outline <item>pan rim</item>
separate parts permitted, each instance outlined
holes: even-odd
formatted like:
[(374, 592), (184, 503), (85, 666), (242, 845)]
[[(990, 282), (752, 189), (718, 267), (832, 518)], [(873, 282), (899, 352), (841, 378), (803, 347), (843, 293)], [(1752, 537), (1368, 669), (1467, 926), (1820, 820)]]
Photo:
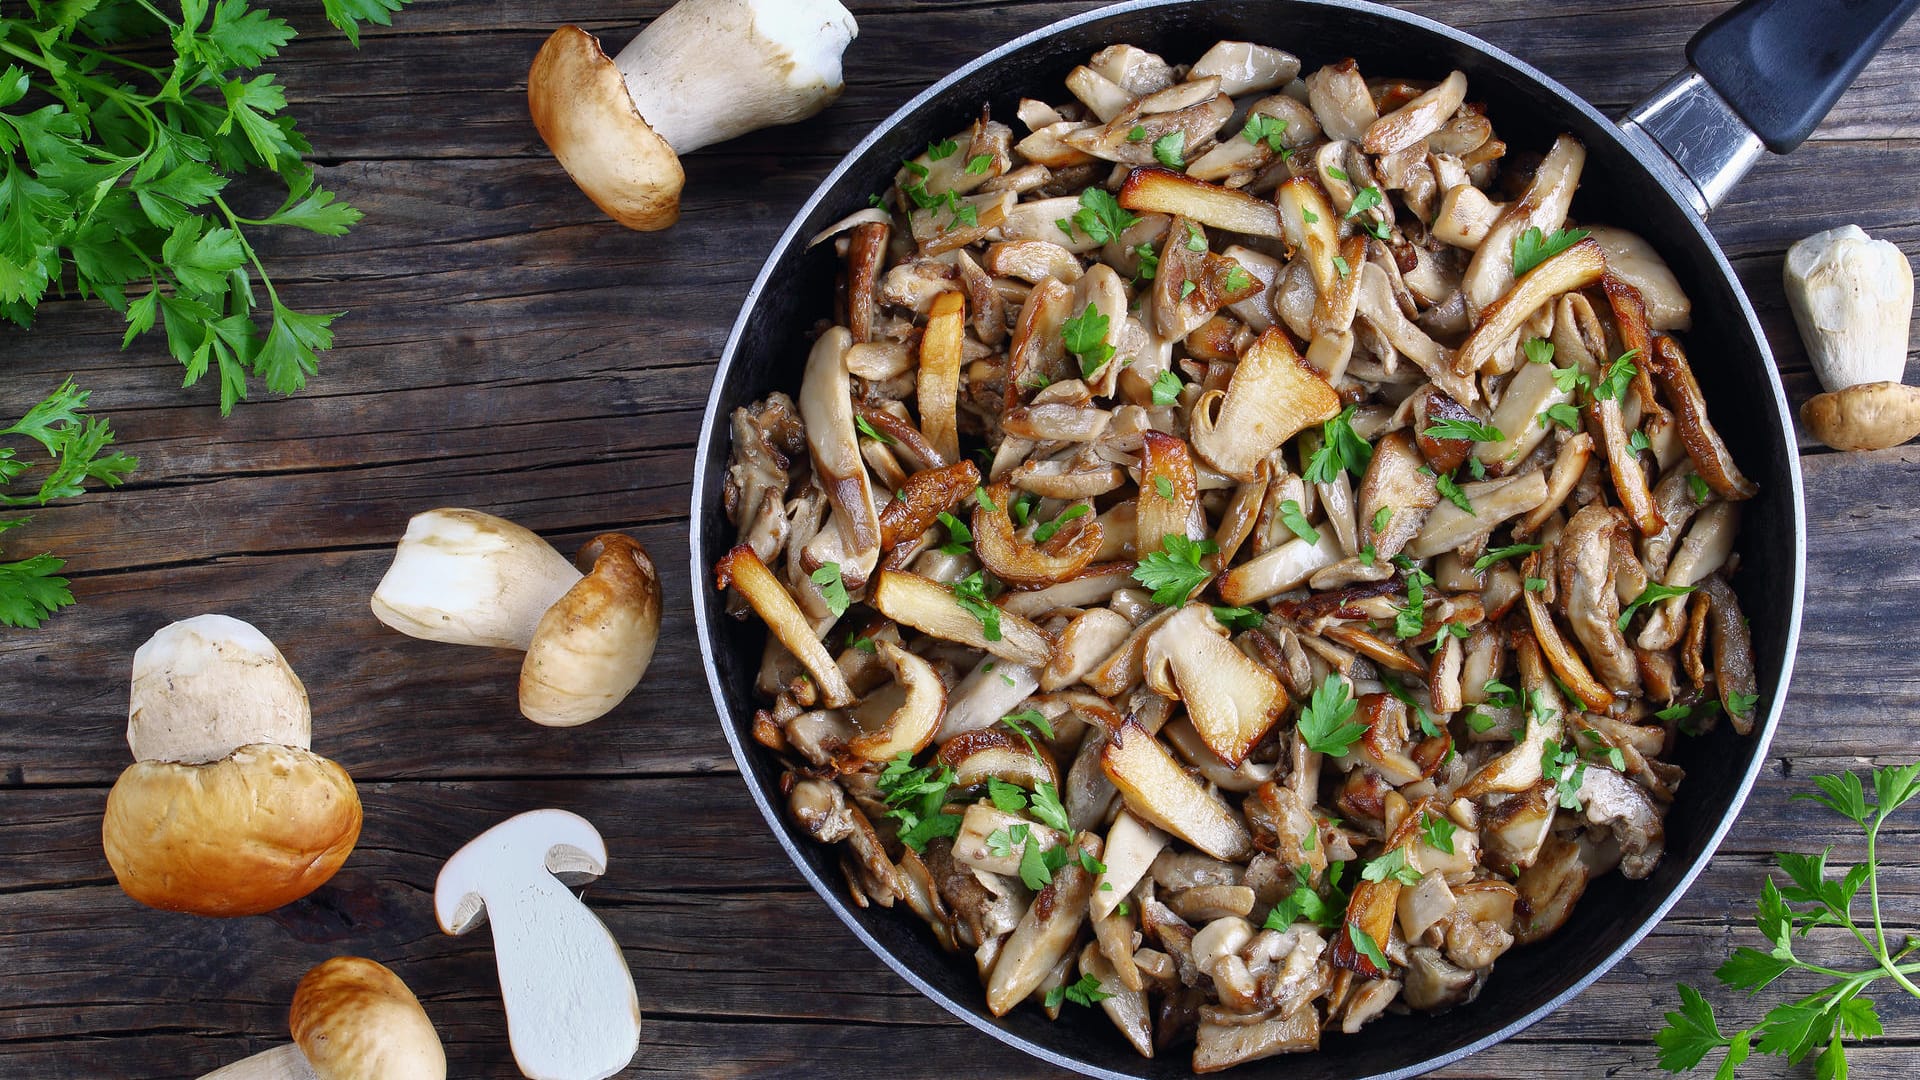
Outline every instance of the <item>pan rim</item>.
[[(854, 937), (914, 989), (969, 1026), (1039, 1060), (1098, 1080), (1136, 1080), (1132, 1073), (1117, 1072), (1068, 1056), (990, 1021), (938, 989), (867, 932), (838, 893), (807, 867), (804, 856), (786, 828), (780, 811), (753, 777), (752, 747), (742, 740), (731, 718), (714, 651), (714, 636), (701, 584), (707, 577), (703, 510), (711, 497), (707, 476), (724, 389), (752, 317), (777, 268), (831, 190), (894, 129), (974, 75), (1055, 36), (1092, 23), (1141, 10), (1201, 6), (1208, 0), (1128, 0), (1066, 17), (1019, 36), (958, 67), (898, 107), (857, 142), (820, 181), (776, 241), (744, 298), (715, 369), (700, 429), (690, 503), (690, 581), (695, 589), (694, 616), (702, 665), (719, 723), (748, 792), (791, 864)], [(1807, 542), (1803, 477), (1788, 402), (1769, 343), (1744, 288), (1720, 246), (1679, 189), (1670, 163), (1653, 160), (1624, 138), (1617, 122), (1535, 66), (1473, 35), (1433, 19), (1368, 0), (1286, 0), (1293, 5), (1362, 12), (1455, 41), (1523, 76), (1543, 94), (1584, 115), (1614, 143), (1618, 155), (1642, 170), (1680, 207), (1715, 269), (1732, 288), (1773, 397), (1773, 418), (1785, 435), (1794, 537), (1791, 598), (1785, 612), (1785, 640), (1776, 686), (1765, 719), (1754, 728), (1752, 757), (1701, 851), (1670, 891), (1613, 950), (1557, 995), (1481, 1038), (1410, 1065), (1354, 1080), (1404, 1080), (1459, 1061), (1513, 1037), (1567, 1004), (1615, 967), (1654, 930), (1694, 884), (1732, 828), (1764, 766), (1790, 689), (1803, 616)]]

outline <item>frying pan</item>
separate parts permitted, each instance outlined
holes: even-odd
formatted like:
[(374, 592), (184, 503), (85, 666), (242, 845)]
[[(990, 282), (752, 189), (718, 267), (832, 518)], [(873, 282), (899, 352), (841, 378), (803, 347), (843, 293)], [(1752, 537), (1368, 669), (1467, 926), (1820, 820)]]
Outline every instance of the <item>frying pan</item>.
[(781, 237), (748, 295), (719, 364), (698, 447), (690, 530), (696, 621), (706, 673), (724, 732), (754, 800), (799, 871), (855, 936), (912, 985), (973, 1027), (1055, 1065), (1100, 1078), (1189, 1076), (1186, 1053), (1139, 1058), (1098, 1010), (1071, 1009), (1056, 1023), (1029, 1006), (997, 1019), (987, 1013), (971, 957), (943, 953), (919, 921), (902, 912), (850, 907), (833, 854), (796, 830), (784, 813), (777, 762), (750, 738), (763, 628), (727, 618), (710, 569), (735, 540), (722, 504), (729, 412), (778, 388), (796, 393), (814, 320), (831, 308), (836, 267), (830, 244), (807, 252), (805, 240), (888, 186), (899, 161), (968, 124), (985, 101), (997, 116), (1012, 116), (1019, 96), (1062, 97), (1064, 75), (1098, 48), (1123, 41), (1183, 61), (1224, 37), (1272, 44), (1300, 55), (1306, 71), (1351, 55), (1366, 73), (1436, 79), (1457, 67), (1509, 146), (1544, 150), (1561, 131), (1574, 133), (1590, 151), (1573, 217), (1630, 226), (1653, 242), (1694, 300), (1694, 329), (1687, 336), (1696, 371), (1724, 439), (1762, 493), (1745, 507), (1736, 589), (1751, 620), (1761, 693), (1760, 720), (1747, 738), (1723, 724), (1711, 735), (1683, 742), (1676, 760), (1688, 773), (1667, 823), (1667, 855), (1651, 878), (1633, 883), (1613, 874), (1593, 883), (1564, 929), (1547, 944), (1508, 952), (1476, 1002), (1440, 1016), (1386, 1016), (1367, 1026), (1365, 1038), (1329, 1034), (1320, 1052), (1244, 1067), (1241, 1075), (1334, 1080), (1412, 1076), (1461, 1058), (1522, 1030), (1574, 996), (1625, 956), (1675, 903), (1730, 828), (1763, 763), (1785, 696), (1801, 618), (1805, 541), (1802, 483), (1789, 409), (1762, 328), (1703, 216), (1766, 151), (1787, 152), (1804, 140), (1877, 49), (1920, 4), (1920, 0), (1752, 0), (1724, 14), (1689, 43), (1690, 67), (1616, 124), (1529, 64), (1438, 22), (1362, 0), (1135, 0), (1073, 17), (1008, 43), (956, 71), (903, 106), (839, 162)]

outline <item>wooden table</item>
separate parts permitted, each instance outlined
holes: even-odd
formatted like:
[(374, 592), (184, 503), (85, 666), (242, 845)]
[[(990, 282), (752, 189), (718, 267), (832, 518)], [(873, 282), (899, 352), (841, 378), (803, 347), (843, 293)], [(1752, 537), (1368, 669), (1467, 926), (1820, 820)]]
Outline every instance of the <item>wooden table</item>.
[[(6, 549), (66, 554), (81, 604), (37, 632), (6, 631), (0, 645), (0, 1077), (187, 1077), (284, 1041), (290, 991), (309, 965), (343, 952), (382, 959), (417, 989), (447, 1043), (454, 1077), (513, 1077), (486, 933), (455, 940), (436, 931), (429, 898), (439, 864), (466, 839), (510, 813), (552, 805), (586, 814), (607, 836), (613, 865), (588, 898), (627, 948), (648, 1025), (632, 1075), (921, 1075), (953, 1078), (1057, 1075), (945, 1016), (863, 950), (799, 881), (752, 808), (718, 732), (692, 640), (685, 541), (692, 449), (713, 363), (747, 285), (788, 216), (843, 151), (925, 83), (1011, 36), (1094, 4), (863, 0), (846, 98), (822, 118), (694, 156), (683, 223), (660, 236), (614, 228), (579, 195), (532, 132), (524, 104), (524, 71), (551, 26), (576, 20), (620, 43), (664, 4), (420, 2), (355, 54), (309, 3), (276, 4), (306, 32), (276, 65), (313, 141), (324, 182), (368, 214), (349, 238), (273, 237), (267, 256), (296, 307), (353, 309), (312, 388), (294, 399), (248, 402), (220, 421), (209, 384), (183, 394), (179, 369), (149, 342), (121, 354), (119, 321), (93, 304), (47, 303), (36, 330), (0, 334), (0, 411), (12, 415), (72, 372), (143, 462), (126, 488), (42, 512)], [(1651, 1036), (1679, 978), (1701, 983), (1735, 943), (1759, 940), (1744, 923), (1774, 847), (1837, 844), (1836, 859), (1860, 854), (1853, 838), (1791, 795), (1815, 772), (1915, 757), (1920, 709), (1920, 573), (1915, 563), (1920, 446), (1875, 455), (1806, 454), (1811, 583), (1794, 692), (1767, 773), (1714, 865), (1646, 943), (1570, 1008), (1446, 1076), (1585, 1076), (1656, 1073)], [(358, 779), (368, 818), (360, 845), (336, 881), (307, 900), (265, 917), (219, 922), (143, 909), (117, 890), (99, 846), (102, 799), (128, 758), (123, 721), (131, 652), (163, 623), (210, 610), (250, 620), (278, 642), (312, 693), (316, 745)], [(542, 730), (516, 715), (514, 656), (403, 639), (373, 621), (366, 604), (409, 514), (445, 504), (476, 507), (523, 522), (569, 551), (596, 530), (632, 529), (665, 571), (668, 608), (660, 649), (643, 690), (613, 715), (580, 730)], [(1799, 154), (1762, 163), (1713, 222), (1766, 323), (1796, 402), (1815, 388), (1780, 295), (1780, 255), (1795, 238), (1852, 220), (1920, 255), (1920, 24), (1901, 34)], [(1486, 36), (1616, 112), (1681, 67), (1683, 43), (1723, 2), (1429, 0), (1403, 5)], [(1920, 1064), (1920, 1008), (1905, 1000), (1887, 1011), (1887, 1037), (1856, 1053), (1856, 1076), (1898, 1076)], [(1909, 930), (1920, 907), (1920, 831), (1908, 822), (1891, 838), (1888, 909)], [(1721, 996), (1723, 1015), (1755, 1017), (1760, 1007)]]

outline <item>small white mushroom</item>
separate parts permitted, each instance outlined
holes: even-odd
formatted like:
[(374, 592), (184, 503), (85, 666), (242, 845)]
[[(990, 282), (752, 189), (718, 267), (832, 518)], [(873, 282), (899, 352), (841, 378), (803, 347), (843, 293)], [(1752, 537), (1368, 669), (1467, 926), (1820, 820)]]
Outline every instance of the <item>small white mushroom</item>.
[(1897, 246), (1870, 237), (1856, 225), (1849, 225), (1812, 235), (1790, 247), (1785, 266), (1785, 290), (1810, 359), (1825, 391), (1802, 406), (1802, 419), (1817, 439), (1840, 450), (1885, 449), (1920, 435), (1920, 389), (1900, 385), (1906, 364), (1914, 291), (1912, 268)]
[(678, 156), (765, 127), (807, 120), (836, 99), (844, 88), (840, 58), (859, 31), (854, 18), (837, 0), (682, 0), (657, 18), (611, 60), (591, 33), (571, 24), (557, 30), (540, 50), (529, 73), (528, 98), (535, 126), (564, 168), (594, 202), (621, 224), (647, 232), (674, 225), (685, 178)]
[(536, 534), (503, 519), (472, 510), (442, 509), (415, 515), (396, 550), (394, 561), (371, 597), (374, 616), (393, 629), (423, 640), (524, 650), (519, 695), (522, 713), (546, 726), (576, 726), (606, 714), (631, 692), (646, 670), (658, 639), (661, 599), (658, 576), (643, 546), (622, 534), (603, 534), (582, 547), (580, 557), (592, 565), (585, 575)]
[(334, 957), (310, 969), (296, 988), (288, 1019), (295, 1043), (257, 1054), (203, 1076), (202, 1080), (445, 1080), (445, 1052), (431, 1021), (410, 989), (394, 972), (374, 961), (357, 957)]

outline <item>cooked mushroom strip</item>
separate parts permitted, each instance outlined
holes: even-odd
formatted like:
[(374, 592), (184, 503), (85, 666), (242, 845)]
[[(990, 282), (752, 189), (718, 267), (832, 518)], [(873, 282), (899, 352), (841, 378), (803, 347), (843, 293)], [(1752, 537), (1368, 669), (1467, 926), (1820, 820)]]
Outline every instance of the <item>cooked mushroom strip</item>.
[(1434, 87), (1395, 111), (1379, 118), (1370, 125), (1364, 135), (1363, 146), (1367, 153), (1378, 155), (1390, 154), (1425, 142), (1464, 103), (1468, 80), (1462, 72), (1455, 70)]
[(1635, 233), (1611, 226), (1585, 225), (1591, 237), (1605, 249), (1610, 273), (1633, 287), (1641, 296), (1650, 328), (1657, 331), (1686, 331), (1691, 329), (1691, 303), (1672, 271), (1649, 242)]
[(1147, 493), (1137, 505), (1135, 554), (1143, 558), (1164, 549), (1168, 537), (1198, 540), (1196, 525), (1205, 519), (1198, 516), (1198, 481), (1186, 441), (1157, 431), (1149, 431), (1144, 434), (1140, 461), (1141, 491)]
[(966, 304), (962, 293), (942, 293), (934, 300), (921, 341), (917, 396), (922, 430), (928, 441), (947, 463), (959, 458), (956, 410), (959, 388), (962, 344), (965, 332)]
[(1404, 431), (1394, 431), (1378, 442), (1357, 496), (1357, 515), (1361, 548), (1373, 548), (1378, 559), (1391, 561), (1419, 532), (1429, 512), (1440, 500), (1433, 469), (1427, 468), (1411, 437)]
[(1216, 796), (1182, 770), (1166, 749), (1145, 730), (1130, 722), (1111, 734), (1102, 758), (1105, 770), (1135, 816), (1183, 839), (1208, 854), (1221, 859), (1239, 859), (1251, 854), (1251, 839), (1235, 814)]
[(878, 302), (877, 289), (880, 272), (892, 231), (890, 223), (880, 222), (862, 224), (853, 229), (848, 240), (848, 264), (847, 287), (848, 324), (854, 343), (873, 342)]
[(1475, 547), (1505, 520), (1534, 509), (1547, 498), (1548, 486), (1543, 474), (1537, 471), (1504, 480), (1493, 480), (1459, 485), (1462, 495), (1473, 509), (1469, 512), (1450, 501), (1440, 502), (1430, 511), (1419, 533), (1405, 550), (1414, 559), (1427, 559), (1447, 552)]
[(1651, 361), (1653, 374), (1673, 408), (1680, 435), (1697, 472), (1721, 498), (1732, 500), (1751, 499), (1758, 490), (1739, 469), (1707, 416), (1707, 406), (1683, 350), (1674, 338), (1662, 336), (1655, 339)]
[(1598, 676), (1617, 694), (1631, 695), (1639, 691), (1637, 664), (1624, 635), (1618, 626), (1619, 600), (1611, 576), (1613, 540), (1623, 522), (1613, 509), (1591, 503), (1577, 512), (1561, 534), (1557, 551), (1557, 565), (1560, 575), (1559, 589), (1569, 623)]
[[(1740, 508), (1736, 503), (1714, 502), (1705, 507), (1696, 517), (1661, 579), (1661, 584), (1671, 589), (1682, 589), (1693, 586), (1724, 565), (1731, 553), (1740, 518)], [(1650, 607), (1651, 613), (1635, 643), (1646, 650), (1670, 648), (1680, 639), (1682, 613), (1689, 599), (1683, 594), (1658, 601)]]
[(1409, 359), (1453, 400), (1462, 404), (1470, 404), (1478, 399), (1478, 390), (1473, 380), (1455, 373), (1448, 351), (1431, 338), (1408, 318), (1399, 303), (1394, 299), (1386, 273), (1376, 263), (1368, 262), (1359, 269), (1356, 302), (1356, 315), (1384, 336), (1393, 347)]
[(839, 559), (813, 558), (815, 565), (838, 560), (842, 579), (850, 590), (864, 585), (879, 558), (880, 532), (867, 470), (859, 454), (845, 355), (852, 342), (848, 330), (835, 326), (822, 335), (810, 353), (798, 405), (816, 476), (832, 502), (834, 530), (823, 530), (807, 547), (810, 556), (827, 553), (835, 546), (824, 542), (830, 538), (843, 544)]
[(1096, 944), (1090, 943), (1079, 954), (1079, 970), (1083, 977), (1094, 979), (1102, 996), (1099, 1000), (1100, 1007), (1139, 1053), (1148, 1059), (1154, 1055), (1150, 1015), (1146, 996), (1140, 986), (1129, 986)]
[(1340, 400), (1327, 381), (1300, 359), (1284, 332), (1274, 328), (1261, 336), (1239, 361), (1226, 391), (1207, 391), (1195, 404), (1191, 413), (1193, 449), (1213, 468), (1242, 481), (1255, 478), (1257, 466), (1280, 445), (1308, 426), (1329, 420), (1339, 412)]
[(1709, 632), (1714, 658), (1714, 678), (1724, 710), (1731, 719), (1736, 731), (1743, 735), (1751, 731), (1755, 721), (1758, 693), (1755, 658), (1749, 629), (1733, 591), (1718, 572), (1702, 580), (1699, 588), (1709, 606)]
[(856, 755), (870, 761), (887, 762), (902, 753), (916, 754), (931, 742), (944, 712), (946, 691), (937, 672), (927, 661), (890, 641), (881, 640), (876, 646), (880, 659), (905, 693), (904, 698), (880, 729), (852, 739), (847, 746)]
[(1216, 77), (1176, 84), (1131, 104), (1105, 120), (1104, 126), (1067, 132), (1060, 141), (1096, 158), (1131, 166), (1151, 165), (1167, 147), (1178, 148), (1176, 152), (1202, 145), (1211, 139), (1234, 114), (1233, 100), (1219, 91), (1220, 80)]
[(1289, 699), (1275, 677), (1235, 647), (1207, 604), (1189, 604), (1161, 626), (1148, 640), (1142, 667), (1147, 684), (1163, 696), (1183, 700), (1192, 723), (1204, 741), (1229, 767), (1238, 766), (1253, 746), (1270, 729)]
[(1232, 569), (1218, 580), (1218, 589), (1222, 599), (1233, 605), (1243, 606), (1253, 604), (1300, 587), (1315, 573), (1339, 562), (1345, 556), (1332, 529), (1319, 531), (1314, 542), (1296, 538)]
[(1562, 443), (1548, 478), (1548, 490), (1546, 498), (1513, 527), (1512, 534), (1516, 540), (1524, 540), (1535, 534), (1542, 526), (1565, 502), (1583, 475), (1592, 457), (1594, 440), (1585, 432), (1580, 432)]
[(979, 471), (971, 461), (962, 460), (942, 468), (924, 470), (911, 474), (896, 494), (900, 496), (887, 501), (880, 510), (881, 549), (887, 553), (920, 535), (936, 523), (939, 514), (952, 511), (974, 492), (980, 481)]
[(1535, 314), (1561, 295), (1599, 282), (1607, 267), (1601, 247), (1590, 240), (1582, 240), (1528, 271), (1511, 289), (1487, 305), (1474, 331), (1454, 356), (1453, 369), (1462, 376), (1495, 366), (1503, 350)]
[[(1021, 616), (996, 608), (988, 601), (969, 597), (927, 579), (903, 571), (883, 570), (877, 577), (871, 591), (870, 603), (889, 618), (939, 638), (982, 649), (1018, 664), (1037, 666), (1045, 665), (1051, 650), (1051, 641), (1041, 629)], [(962, 606), (961, 600), (967, 600), (971, 606)]]
[(1491, 425), (1505, 437), (1499, 440), (1474, 443), (1473, 454), (1491, 473), (1506, 473), (1528, 458), (1553, 432), (1553, 425), (1546, 417), (1550, 410), (1572, 400), (1571, 386), (1563, 391), (1556, 377), (1557, 369), (1549, 364), (1525, 363), (1509, 380), (1491, 419)]
[[(1051, 881), (1038, 893), (1003, 948), (989, 978), (987, 988), (987, 1006), (997, 1016), (1004, 1015), (1033, 992), (1062, 956), (1067, 956), (1088, 913), (1087, 901), (1093, 890), (1094, 876), (1076, 857), (1054, 872)], [(1084, 832), (1074, 842), (1082, 856), (1097, 861), (1103, 848), (1098, 837)]]
[[(1530, 623), (1544, 656), (1559, 678), (1588, 708), (1603, 713), (1612, 707), (1613, 693), (1595, 679), (1585, 663), (1561, 635), (1544, 600), (1538, 592), (1526, 591), (1522, 598)], [(1530, 557), (1531, 565), (1538, 555)]]
[(1371, 94), (1354, 61), (1348, 59), (1323, 67), (1307, 77), (1308, 102), (1319, 119), (1329, 139), (1355, 141), (1363, 139), (1372, 124), (1378, 120), (1378, 113)]
[(814, 632), (812, 626), (791, 596), (749, 546), (742, 544), (731, 550), (716, 567), (716, 589), (735, 588), (780, 641), (807, 669), (828, 707), (839, 708), (852, 704), (854, 696), (831, 656)]
[(1692, 491), (1694, 474), (1690, 467), (1674, 469), (1663, 477), (1654, 492), (1655, 504), (1665, 523), (1660, 533), (1644, 537), (1641, 543), (1642, 561), (1649, 576), (1657, 580), (1663, 578), (1675, 548), (1702, 504)]
[[(1515, 241), (1532, 228), (1548, 235), (1561, 227), (1579, 184), (1586, 157), (1584, 146), (1570, 135), (1561, 135), (1535, 171), (1532, 183), (1520, 199), (1507, 207), (1477, 249), (1462, 282), (1470, 313), (1484, 321), (1484, 312), (1515, 287), (1514, 262)], [(1464, 371), (1477, 369), (1478, 363), (1458, 369)]]
[(1118, 199), (1121, 208), (1140, 212), (1155, 212), (1187, 217), (1204, 225), (1253, 236), (1279, 238), (1282, 234), (1274, 206), (1246, 194), (1213, 185), (1165, 168), (1144, 167), (1135, 169), (1128, 175)]

